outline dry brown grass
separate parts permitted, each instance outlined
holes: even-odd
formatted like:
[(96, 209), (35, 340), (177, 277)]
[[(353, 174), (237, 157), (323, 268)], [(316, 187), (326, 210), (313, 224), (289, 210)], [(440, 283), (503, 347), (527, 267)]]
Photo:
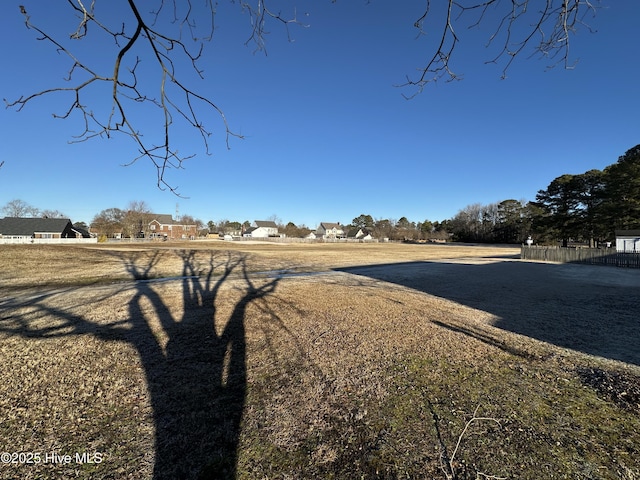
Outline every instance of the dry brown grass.
[[(499, 420), (501, 425), (475, 423), (462, 442), (455, 467), (458, 478), (476, 478), (477, 472), (511, 478), (639, 478), (640, 403), (615, 401), (633, 396), (639, 365), (600, 358), (498, 328), (496, 313), (407, 285), (329, 269), (401, 262), (496, 263), (518, 251), (503, 248), (405, 245), (262, 245), (215, 242), (211, 244), (162, 245), (160, 249), (103, 246), (84, 248), (24, 246), (0, 249), (0, 285), (5, 293), (0, 300), (0, 358), (4, 380), (0, 388), (0, 450), (10, 452), (102, 453), (100, 464), (1, 465), (0, 478), (241, 478), (443, 478), (441, 454), (451, 454), (459, 435), (479, 404), (479, 414)], [(273, 277), (258, 272), (281, 269), (293, 272), (330, 272), (311, 276)], [(609, 397), (602, 381), (588, 384), (598, 372), (609, 372)], [(622, 375), (626, 391), (617, 391), (616, 375)], [(130, 281), (183, 276), (169, 281)]]
[(0, 287), (8, 288), (108, 282), (131, 279), (131, 273), (127, 267), (133, 265), (139, 268), (152, 266), (147, 274), (151, 279), (182, 274), (183, 264), (181, 257), (173, 252), (185, 249), (203, 252), (205, 257), (211, 249), (233, 252), (247, 256), (253, 269), (273, 270), (280, 268), (292, 268), (305, 271), (324, 270), (331, 268), (379, 263), (467, 257), (517, 254), (520, 250), (506, 248), (502, 249), (448, 245), (332, 244), (285, 244), (211, 241), (207, 242), (143, 244), (139, 243), (99, 244), (89, 247), (42, 245), (4, 245), (0, 252), (3, 267), (0, 273)]

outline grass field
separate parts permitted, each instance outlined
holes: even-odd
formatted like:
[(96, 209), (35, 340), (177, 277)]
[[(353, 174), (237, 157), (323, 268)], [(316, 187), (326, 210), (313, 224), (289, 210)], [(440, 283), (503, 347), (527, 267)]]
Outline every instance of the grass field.
[(193, 478), (286, 479), (328, 478), (343, 479), (488, 479), (640, 479), (640, 271), (600, 267), (531, 263), (518, 260), (519, 249), (447, 245), (362, 244), (255, 244), (236, 242), (194, 242), (182, 244), (0, 247), (0, 362), (3, 380), (0, 386), (0, 478), (172, 479)]

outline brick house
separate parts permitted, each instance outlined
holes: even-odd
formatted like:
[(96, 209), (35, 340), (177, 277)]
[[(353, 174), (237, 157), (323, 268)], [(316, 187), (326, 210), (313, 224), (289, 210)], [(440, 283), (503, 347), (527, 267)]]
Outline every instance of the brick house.
[(170, 214), (152, 214), (153, 219), (149, 224), (149, 228), (148, 229), (150, 238), (181, 239), (195, 239), (197, 235), (197, 226), (194, 224), (183, 224), (174, 220)]

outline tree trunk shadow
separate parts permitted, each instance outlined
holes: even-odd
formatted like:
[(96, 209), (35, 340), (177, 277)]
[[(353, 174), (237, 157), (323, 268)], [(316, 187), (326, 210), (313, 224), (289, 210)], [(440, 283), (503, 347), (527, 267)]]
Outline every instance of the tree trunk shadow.
[[(247, 389), (246, 344), (245, 324), (248, 306), (274, 293), (280, 278), (266, 278), (254, 282), (247, 269), (246, 256), (229, 253), (179, 251), (182, 262), (182, 311), (167, 303), (153, 282), (145, 280), (153, 277), (153, 269), (159, 260), (159, 253), (147, 257), (134, 254), (120, 256), (127, 270), (135, 281), (134, 292), (127, 305), (127, 318), (105, 323), (90, 321), (87, 316), (75, 314), (48, 304), (46, 295), (27, 299), (18, 306), (28, 307), (51, 320), (46, 326), (32, 325), (27, 318), (15, 318), (0, 326), (1, 332), (29, 338), (46, 338), (89, 335), (107, 341), (124, 341), (136, 349), (143, 367), (153, 415), (155, 437), (154, 480), (169, 479), (233, 479), (236, 475), (239, 439)], [(220, 289), (228, 281), (240, 295), (226, 311), (231, 313), (222, 318), (216, 304)], [(261, 310), (277, 318), (266, 304), (260, 306)]]
[[(220, 262), (213, 253), (204, 267), (196, 260), (195, 251), (182, 251), (184, 312), (180, 320), (175, 320), (160, 297), (148, 284), (139, 282), (136, 293), (129, 304), (129, 317), (134, 327), (128, 339), (139, 352), (144, 368), (153, 409), (156, 434), (154, 479), (211, 478), (235, 478), (239, 435), (247, 388), (245, 323), (247, 306), (275, 291), (278, 279), (272, 279), (259, 286), (254, 285), (248, 274), (245, 257), (228, 255)], [(240, 271), (239, 280), (242, 284), (242, 296), (235, 306), (221, 333), (217, 334), (218, 322), (222, 328), (222, 319), (216, 317), (216, 300), (220, 287), (236, 269)], [(164, 351), (156, 339), (140, 306), (143, 299), (150, 301), (168, 339)], [(220, 267), (223, 271), (219, 277), (214, 276), (214, 271)]]

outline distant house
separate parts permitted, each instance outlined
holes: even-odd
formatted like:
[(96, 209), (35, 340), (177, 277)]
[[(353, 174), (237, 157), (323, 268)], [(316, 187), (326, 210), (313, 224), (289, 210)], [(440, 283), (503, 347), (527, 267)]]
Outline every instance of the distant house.
[(174, 220), (170, 214), (152, 214), (153, 219), (149, 223), (149, 233), (151, 238), (182, 239), (192, 239), (197, 237), (197, 226), (194, 224), (184, 224)]
[(640, 230), (619, 230), (615, 232), (616, 238), (616, 251), (626, 253), (640, 253)]
[(256, 220), (250, 227), (244, 230), (243, 235), (244, 237), (261, 238), (272, 237), (279, 236), (278, 228), (275, 222), (271, 221), (260, 221)]
[(76, 237), (79, 238), (91, 238), (92, 236), (89, 230), (85, 228), (83, 228), (75, 225), (71, 228), (81, 237)]
[(90, 238), (89, 233), (82, 229), (75, 229), (69, 219), (61, 218), (34, 218), (6, 217), (0, 220), (0, 238), (5, 239), (19, 240), (40, 239), (67, 239)]
[(345, 233), (342, 226), (338, 223), (321, 222), (316, 231), (316, 236), (326, 239), (330, 239), (345, 238)]
[(360, 228), (355, 228), (350, 230), (347, 234), (347, 238), (353, 239), (364, 240), (372, 240), (372, 236), (368, 230)]
[(242, 232), (242, 236), (245, 237), (249, 238), (253, 236), (253, 232), (259, 227), (253, 227), (249, 226), (251, 227), (243, 228)]

